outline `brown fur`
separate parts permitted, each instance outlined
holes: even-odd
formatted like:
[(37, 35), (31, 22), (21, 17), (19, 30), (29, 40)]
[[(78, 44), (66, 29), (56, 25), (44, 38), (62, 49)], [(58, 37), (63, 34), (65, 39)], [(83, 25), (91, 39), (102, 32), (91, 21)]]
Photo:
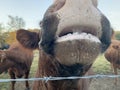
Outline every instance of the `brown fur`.
[[(115, 75), (117, 75), (118, 74), (117, 69), (118, 67), (120, 70), (120, 41), (118, 40), (113, 39), (111, 44), (105, 53), (105, 58), (110, 62), (113, 69)], [(117, 83), (116, 81), (115, 83)]]
[[(52, 81), (48, 81), (47, 83), (44, 81), (35, 81), (34, 84), (33, 90), (88, 90), (89, 85), (91, 80), (85, 79), (77, 79), (75, 80), (64, 80)], [(54, 57), (52, 57), (48, 55), (47, 55), (43, 52), (41, 52), (40, 55), (39, 63), (39, 67), (37, 71), (36, 76), (37, 78), (42, 77), (50, 77), (48, 76), (58, 77), (65, 76), (63, 75), (62, 75), (58, 72), (61, 72), (58, 70), (62, 70), (62, 69), (57, 61), (57, 60), (54, 59)], [(90, 75), (93, 74), (92, 70), (89, 70), (86, 74), (86, 75)], [(67, 70), (65, 74), (68, 73), (69, 73)]]
[[(4, 51), (0, 50), (0, 60), (1, 58), (0, 67), (0, 73), (4, 72), (4, 71), (8, 70), (9, 74), (11, 78), (11, 79), (20, 78), (23, 76), (25, 76), (26, 80), (28, 78), (30, 69), (33, 59), (33, 50), (29, 49), (23, 47), (20, 43), (16, 42), (17, 43), (12, 44), (8, 50)], [(12, 85), (11, 90), (15, 90), (14, 89), (15, 82), (12, 82)], [(29, 89), (29, 85), (27, 80), (26, 83), (26, 88)]]
[(19, 42), (25, 47), (30, 49), (34, 49), (38, 48), (38, 43), (40, 40), (39, 36), (41, 36), (41, 31), (40, 33), (36, 32), (32, 32), (32, 34), (30, 31), (22, 29), (18, 30), (16, 34), (18, 35), (16, 37)]
[[(118, 62), (119, 62), (119, 58), (120, 56), (119, 56), (120, 42), (118, 39), (117, 41), (115, 37), (115, 33), (113, 29), (114, 28), (111, 28), (112, 32), (111, 40), (112, 40), (111, 44), (110, 45), (106, 51), (104, 55), (107, 60), (111, 63), (111, 69), (112, 69), (114, 74), (117, 75), (118, 74), (117, 69), (118, 68), (120, 68), (120, 66)], [(117, 84), (117, 77), (115, 80), (115, 84)]]

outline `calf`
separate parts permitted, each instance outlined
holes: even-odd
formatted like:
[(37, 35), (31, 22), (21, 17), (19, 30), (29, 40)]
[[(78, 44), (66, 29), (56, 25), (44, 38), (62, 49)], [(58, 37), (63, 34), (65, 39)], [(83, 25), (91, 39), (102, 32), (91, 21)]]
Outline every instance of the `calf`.
[[(9, 74), (11, 79), (16, 79), (17, 77), (20, 78), (23, 76), (27, 79), (29, 75), (30, 69), (33, 59), (33, 50), (31, 49), (24, 48), (20, 43), (16, 42), (17, 43), (12, 44), (9, 49), (5, 50), (6, 51), (0, 50), (0, 74), (7, 70), (8, 70)], [(11, 85), (11, 90), (14, 90), (15, 82), (14, 80), (12, 83), (11, 81), (12, 87)], [(29, 84), (27, 80), (26, 83), (26, 89), (29, 90)]]

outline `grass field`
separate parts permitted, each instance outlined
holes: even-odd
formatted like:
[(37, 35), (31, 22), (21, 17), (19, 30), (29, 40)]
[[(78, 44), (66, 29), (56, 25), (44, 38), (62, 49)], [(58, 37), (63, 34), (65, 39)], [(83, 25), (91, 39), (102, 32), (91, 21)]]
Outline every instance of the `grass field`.
[(104, 55), (100, 55), (96, 60), (93, 65), (92, 67), (95, 73), (100, 74), (107, 74), (111, 73), (112, 70), (111, 69), (110, 63), (105, 59)]
[[(96, 75), (97, 74), (108, 74), (112, 73), (111, 70), (110, 63), (106, 61), (103, 55), (100, 55), (96, 60), (92, 67)], [(37, 69), (38, 63), (38, 52), (36, 51), (34, 56), (34, 60), (31, 67), (30, 76), (29, 75), (30, 79), (32, 76), (33, 78)], [(0, 90), (9, 90), (10, 86), (10, 82), (6, 83), (0, 83)], [(4, 79), (9, 78), (8, 73), (4, 73), (0, 75), (0, 79)], [(25, 90), (23, 89), (18, 89), (18, 87), (24, 87), (24, 84), (25, 83), (19, 82), (19, 84), (22, 83), (23, 85), (20, 86), (20, 85), (16, 85), (17, 89), (15, 90)], [(31, 84), (34, 82), (30, 82)]]

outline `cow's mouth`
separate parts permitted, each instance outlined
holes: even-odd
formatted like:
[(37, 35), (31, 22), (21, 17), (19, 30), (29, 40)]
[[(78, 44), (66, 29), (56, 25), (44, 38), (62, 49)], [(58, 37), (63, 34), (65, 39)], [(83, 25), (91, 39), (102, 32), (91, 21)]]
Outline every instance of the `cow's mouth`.
[(65, 31), (65, 29), (59, 33), (56, 41), (55, 48), (55, 55), (58, 61), (62, 64), (67, 65), (71, 65), (79, 63), (80, 64), (92, 64), (93, 62), (100, 52), (100, 48), (101, 42), (99, 39), (97, 30), (95, 32), (95, 29), (88, 29), (73, 28), (69, 29), (66, 29)]
[(57, 39), (57, 42), (67, 41), (71, 40), (69, 41), (76, 40), (81, 40), (82, 39), (91, 41), (95, 42), (100, 43), (100, 40), (96, 37), (94, 35), (82, 32), (83, 33), (75, 32), (71, 33), (71, 32)]
[(74, 40), (78, 40), (85, 39), (83, 40), (87, 39), (87, 40), (95, 42), (100, 43), (99, 36), (99, 32), (96, 32), (98, 31), (92, 28), (82, 27), (73, 27), (75, 28), (71, 27), (69, 28), (67, 28), (63, 30), (58, 34), (57, 38), (57, 42), (67, 41), (72, 40), (70, 41)]

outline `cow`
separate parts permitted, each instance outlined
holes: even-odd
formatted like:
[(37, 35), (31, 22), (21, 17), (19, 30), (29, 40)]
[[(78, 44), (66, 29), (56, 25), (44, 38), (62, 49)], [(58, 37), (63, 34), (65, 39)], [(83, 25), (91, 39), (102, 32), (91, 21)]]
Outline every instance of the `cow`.
[[(30, 40), (30, 33), (26, 33), (26, 36), (25, 34), (26, 30), (18, 30), (17, 35), (17, 40), (25, 47), (31, 49), (35, 48), (34, 47), (33, 43), (36, 44), (34, 45), (39, 44), (39, 52), (40, 50), (38, 68), (36, 74), (36, 78), (42, 77), (46, 77), (50, 76), (55, 77), (59, 77), (80, 76), (84, 76), (88, 71), (91, 67), (95, 60), (99, 55), (99, 54), (104, 52), (109, 46), (111, 42), (112, 29), (109, 21), (101, 11), (97, 8), (97, 4), (98, 4), (97, 0), (54, 0), (53, 4), (47, 9), (41, 22), (40, 23), (41, 28), (41, 32), (39, 35), (40, 42), (36, 41), (39, 39), (34, 40)], [(35, 81), (33, 86), (33, 90), (85, 90), (82, 86), (82, 79), (75, 79), (73, 80), (62, 80), (48, 81), (47, 83), (44, 81)], [(32, 44), (28, 43), (30, 44), (25, 43), (26, 39), (24, 41), (24, 37), (28, 37), (27, 42), (32, 42)], [(35, 37), (39, 34), (36, 34), (36, 35), (32, 37)]]
[[(6, 71), (8, 71), (9, 74), (11, 79), (22, 78), (24, 76), (25, 79), (28, 79), (31, 65), (33, 60), (33, 50), (35, 49), (29, 49), (22, 46), (19, 42), (16, 42), (10, 45), (12, 46), (8, 47), (10, 48), (5, 50), (0, 50), (0, 74)], [(12, 81), (11, 84), (11, 90), (15, 90), (15, 81)], [(26, 90), (29, 90), (30, 89), (28, 81), (26, 81), (25, 86), (26, 86)]]

